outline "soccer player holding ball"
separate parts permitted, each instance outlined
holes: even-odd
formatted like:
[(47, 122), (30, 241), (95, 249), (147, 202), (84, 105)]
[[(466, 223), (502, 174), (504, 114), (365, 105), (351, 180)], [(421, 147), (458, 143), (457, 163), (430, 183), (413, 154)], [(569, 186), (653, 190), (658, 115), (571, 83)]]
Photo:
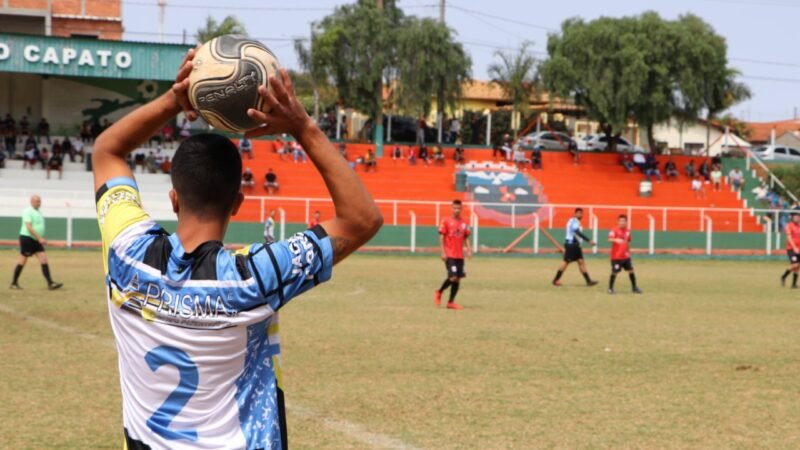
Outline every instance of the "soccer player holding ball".
[(461, 279), (465, 278), (464, 264), (465, 248), (467, 257), (472, 257), (472, 249), (469, 242), (470, 230), (467, 224), (461, 217), (462, 205), (461, 200), (454, 200), (452, 204), (452, 216), (443, 220), (439, 229), (442, 258), (446, 267), (447, 277), (440, 288), (435, 292), (434, 301), (436, 307), (440, 307), (443, 292), (449, 288), (450, 290), (447, 308), (455, 310), (463, 309), (463, 306), (454, 301), (459, 290)]
[(790, 265), (781, 277), (781, 284), (785, 287), (786, 280), (791, 273), (793, 275), (792, 288), (797, 290), (798, 286), (798, 274), (800, 271), (800, 213), (794, 212), (791, 215), (791, 220), (785, 227), (787, 255), (789, 259)]
[(609, 236), (609, 241), (611, 244), (611, 251), (610, 253), (612, 272), (610, 276), (608, 293), (612, 295), (615, 294), (614, 287), (617, 275), (624, 269), (629, 275), (633, 292), (637, 294), (642, 294), (642, 292), (638, 287), (631, 259), (630, 248), (631, 236), (631, 232), (628, 226), (628, 219), (626, 215), (620, 215), (618, 218), (618, 227), (610, 231)]
[(253, 244), (233, 253), (225, 249), (222, 240), (232, 216), (236, 214), (245, 199), (240, 191), (241, 158), (236, 146), (226, 137), (212, 133), (190, 136), (181, 143), (173, 159), (169, 197), (178, 222), (175, 233), (170, 234), (155, 222), (143, 208), (136, 182), (125, 157), (182, 111), (192, 121), (198, 116), (186, 96), (195, 53), (192, 49), (187, 56), (170, 91), (122, 118), (96, 138), (93, 158), (98, 220), (102, 237), (108, 307), (118, 353), (122, 395), (125, 448), (174, 450), (203, 448), (258, 449), (288, 449), (278, 330), (278, 311), (297, 296), (332, 278), (332, 267), (369, 240), (380, 227), (383, 219), (368, 191), (297, 100), (289, 75), (283, 69), (269, 78), (270, 91), (263, 85), (253, 87), (252, 94), (261, 96), (268, 112), (245, 107), (244, 113), (262, 126), (246, 135), (290, 133), (305, 148), (327, 186), (335, 207), (335, 217), (281, 242)]

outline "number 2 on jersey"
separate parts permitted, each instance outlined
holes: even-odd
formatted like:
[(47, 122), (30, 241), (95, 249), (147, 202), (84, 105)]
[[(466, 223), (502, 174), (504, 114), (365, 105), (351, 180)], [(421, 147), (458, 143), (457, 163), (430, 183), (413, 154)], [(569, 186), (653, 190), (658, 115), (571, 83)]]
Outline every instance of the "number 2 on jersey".
[(187, 353), (174, 347), (162, 345), (154, 348), (147, 353), (144, 358), (150, 369), (154, 372), (164, 365), (171, 365), (178, 369), (180, 377), (179, 383), (162, 404), (147, 421), (147, 425), (154, 433), (168, 440), (186, 439), (190, 441), (197, 441), (197, 433), (195, 429), (179, 430), (172, 430), (168, 427), (172, 421), (183, 408), (196, 391), (199, 379), (199, 373), (196, 365)]

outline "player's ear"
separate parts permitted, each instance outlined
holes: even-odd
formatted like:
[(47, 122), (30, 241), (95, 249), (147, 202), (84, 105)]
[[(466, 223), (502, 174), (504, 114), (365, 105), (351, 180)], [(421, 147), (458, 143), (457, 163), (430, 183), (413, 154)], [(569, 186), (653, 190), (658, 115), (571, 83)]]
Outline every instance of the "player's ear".
[(239, 192), (235, 201), (231, 216), (235, 216), (238, 212), (244, 200), (244, 194), (241, 192)]
[(169, 192), (169, 198), (172, 205), (173, 212), (176, 214), (180, 213), (179, 212), (179, 207), (178, 196), (177, 192), (173, 189), (172, 188)]

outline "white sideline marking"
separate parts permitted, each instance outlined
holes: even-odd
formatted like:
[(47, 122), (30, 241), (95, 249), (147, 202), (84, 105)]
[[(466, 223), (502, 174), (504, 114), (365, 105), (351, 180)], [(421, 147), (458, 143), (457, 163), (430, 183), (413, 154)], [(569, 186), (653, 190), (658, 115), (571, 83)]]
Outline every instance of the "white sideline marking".
[[(341, 434), (347, 435), (356, 440), (375, 448), (397, 450), (420, 450), (420, 449), (384, 434), (370, 432), (360, 424), (325, 416), (298, 404), (293, 403), (288, 407), (290, 412), (302, 418), (321, 422), (324, 427)], [(75, 328), (63, 325), (53, 321), (36, 317), (28, 314), (17, 311), (7, 305), (0, 303), (0, 312), (15, 316), (36, 325), (69, 334), (88, 340), (97, 342), (103, 345), (116, 349), (115, 340), (96, 335), (83, 332)], [(357, 291), (356, 295), (362, 293)]]

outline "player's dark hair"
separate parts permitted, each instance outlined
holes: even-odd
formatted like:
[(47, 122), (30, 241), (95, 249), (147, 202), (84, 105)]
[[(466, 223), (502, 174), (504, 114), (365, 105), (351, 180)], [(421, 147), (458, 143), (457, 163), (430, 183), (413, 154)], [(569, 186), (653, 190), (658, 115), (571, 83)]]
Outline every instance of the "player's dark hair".
[(581, 212), (583, 212), (583, 208), (579, 208), (581, 207), (577, 208), (573, 211), (576, 213)]
[(628, 219), (627, 215), (623, 214), (622, 214), (618, 216), (618, 219), (626, 219), (626, 220)]
[(457, 199), (452, 202), (453, 205), (457, 205), (461, 206), (462, 205), (462, 201), (458, 199)]
[(204, 133), (189, 137), (180, 144), (174, 156), (171, 171), (171, 179), (173, 187), (178, 194), (181, 207), (193, 214), (226, 218), (232, 211), (240, 190), (242, 163), (238, 149), (232, 141), (225, 137), (217, 134)]

